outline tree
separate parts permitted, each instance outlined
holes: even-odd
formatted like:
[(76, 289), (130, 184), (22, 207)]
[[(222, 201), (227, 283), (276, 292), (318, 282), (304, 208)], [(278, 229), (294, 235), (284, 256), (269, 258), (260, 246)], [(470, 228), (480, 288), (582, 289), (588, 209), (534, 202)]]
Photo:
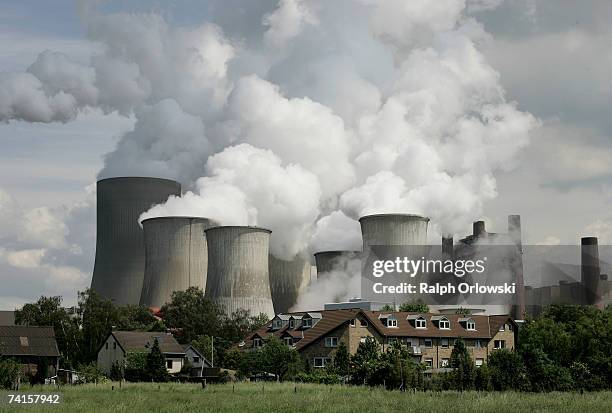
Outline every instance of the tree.
[(182, 343), (189, 343), (197, 337), (204, 334), (217, 336), (221, 322), (222, 310), (208, 299), (204, 297), (204, 292), (200, 289), (196, 287), (190, 287), (185, 291), (177, 291), (173, 292), (169, 303), (164, 304), (161, 309), (165, 322), (168, 327), (178, 329), (179, 331), (177, 339)]
[(517, 352), (512, 351), (505, 349), (494, 350), (489, 356), (488, 364), (491, 374), (491, 382), (495, 390), (503, 391), (512, 389), (517, 390), (525, 389), (528, 384), (528, 380), (522, 358)]
[(82, 316), (82, 328), (83, 340), (81, 360), (86, 363), (97, 359), (97, 352), (108, 336), (111, 332), (113, 327), (117, 325), (119, 319), (117, 309), (110, 300), (104, 298), (91, 289), (87, 290), (79, 294), (79, 299), (78, 304), (79, 308), (79, 312)]
[(80, 358), (81, 334), (77, 317), (72, 318), (65, 308), (61, 307), (62, 299), (60, 296), (50, 297), (41, 296), (35, 303), (29, 303), (24, 305), (20, 310), (16, 310), (15, 315), (15, 323), (19, 325), (44, 326), (48, 326), (53, 327), (59, 351), (62, 355), (62, 366), (71, 367), (77, 363)]
[(427, 304), (424, 303), (421, 299), (417, 299), (417, 300), (409, 302), (406, 302), (400, 305), (399, 310), (399, 311), (404, 312), (427, 313), (429, 313), (430, 310)]
[(474, 384), (474, 371), (475, 367), (471, 357), (463, 340), (459, 337), (456, 341), (451, 354), (450, 363), (450, 367), (454, 369), (451, 374), (451, 378), (456, 388), (463, 391), (473, 388)]
[(167, 381), (168, 377), (168, 373), (166, 367), (166, 361), (165, 357), (160, 348), (157, 338), (156, 337), (150, 351), (146, 357), (145, 369), (147, 378), (153, 381), (158, 382), (163, 382)]
[[(201, 335), (194, 339), (190, 344), (204, 356), (209, 362), (213, 362), (219, 365), (219, 352), (218, 348), (214, 346), (214, 341), (212, 337), (207, 335)], [(231, 366), (227, 368), (232, 368)]]
[(381, 311), (395, 311), (395, 306), (393, 306), (389, 304), (385, 304), (380, 310)]
[(292, 347), (288, 346), (276, 336), (272, 336), (265, 340), (264, 346), (257, 351), (260, 358), (260, 367), (266, 372), (274, 374), (278, 380), (282, 379), (284, 375), (288, 370), (291, 364), (298, 362), (299, 356), (296, 350)]
[(15, 388), (18, 382), (20, 374), (21, 367), (19, 363), (11, 359), (0, 359), (0, 389), (4, 388), (10, 390)]
[(348, 351), (347, 347), (344, 341), (341, 341), (336, 351), (335, 356), (333, 361), (333, 365), (335, 373), (346, 377), (349, 373), (349, 369), (350, 355)]
[(125, 360), (125, 365), (124, 369), (125, 373), (125, 379), (129, 381), (143, 381), (147, 380), (146, 368), (147, 358), (147, 352), (127, 352)]
[(494, 389), (491, 383), (491, 373), (488, 365), (484, 364), (477, 368), (475, 373), (474, 384), (475, 389), (479, 391), (490, 391)]
[(373, 337), (367, 337), (364, 341), (360, 343), (356, 353), (352, 356), (350, 360), (351, 382), (355, 384), (363, 384), (368, 383), (373, 385), (376, 380), (377, 374), (380, 369), (379, 345)]

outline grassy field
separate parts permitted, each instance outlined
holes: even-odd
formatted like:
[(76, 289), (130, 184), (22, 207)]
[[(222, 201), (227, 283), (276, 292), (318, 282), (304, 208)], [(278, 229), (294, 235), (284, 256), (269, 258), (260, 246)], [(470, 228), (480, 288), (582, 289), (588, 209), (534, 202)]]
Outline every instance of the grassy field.
[(505, 393), (449, 392), (406, 393), (358, 387), (284, 383), (249, 383), (209, 385), (206, 389), (194, 384), (124, 384), (120, 390), (117, 383), (109, 383), (101, 385), (67, 386), (58, 389), (47, 386), (21, 389), (25, 393), (59, 392), (63, 394), (62, 405), (50, 406), (7, 406), (7, 391), (0, 391), (2, 402), (0, 412), (26, 411), (31, 412), (46, 412), (53, 410), (64, 412), (111, 412), (115, 413), (208, 411), (223, 412), (256, 412), (265, 411), (298, 412), (410, 411), (421, 412), (494, 412), (498, 413), (539, 412), (590, 412), (612, 412), (612, 392), (586, 393), (582, 395), (574, 393), (526, 394), (509, 392)]

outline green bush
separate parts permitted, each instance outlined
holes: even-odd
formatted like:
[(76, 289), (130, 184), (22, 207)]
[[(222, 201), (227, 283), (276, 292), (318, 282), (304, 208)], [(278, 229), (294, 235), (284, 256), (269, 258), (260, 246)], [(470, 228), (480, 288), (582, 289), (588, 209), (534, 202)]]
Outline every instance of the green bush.
[(80, 384), (89, 383), (100, 383), (107, 382), (108, 380), (101, 370), (97, 369), (96, 363), (91, 363), (87, 364), (82, 364), (77, 366), (78, 378), (78, 382), (76, 382)]
[(19, 363), (11, 359), (0, 360), (0, 388), (9, 389), (15, 388), (20, 376), (20, 371), (21, 367)]

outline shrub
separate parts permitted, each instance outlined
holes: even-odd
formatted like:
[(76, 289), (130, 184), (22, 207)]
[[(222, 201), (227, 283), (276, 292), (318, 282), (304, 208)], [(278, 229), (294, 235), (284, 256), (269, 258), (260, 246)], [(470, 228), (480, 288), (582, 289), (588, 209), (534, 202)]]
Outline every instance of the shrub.
[(11, 359), (0, 360), (0, 388), (9, 389), (15, 388), (20, 376), (20, 371), (21, 367), (19, 363)]

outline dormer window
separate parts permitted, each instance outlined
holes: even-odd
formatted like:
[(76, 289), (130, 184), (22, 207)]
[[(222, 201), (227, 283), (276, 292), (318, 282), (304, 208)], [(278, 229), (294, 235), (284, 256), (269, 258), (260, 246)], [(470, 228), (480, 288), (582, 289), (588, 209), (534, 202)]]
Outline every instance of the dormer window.
[(387, 321), (387, 327), (396, 328), (397, 328), (397, 319), (393, 318), (388, 318)]
[(289, 322), (289, 326), (290, 328), (294, 328), (295, 326), (295, 321), (294, 319), (290, 319)]
[(426, 321), (424, 317), (420, 317), (416, 319), (415, 320), (415, 327), (418, 329), (425, 329), (426, 327)]
[(304, 328), (308, 328), (312, 327), (312, 319), (310, 318), (306, 318), (302, 320), (302, 325)]
[(474, 320), (470, 319), (466, 321), (466, 329), (471, 331), (475, 331), (476, 329), (476, 324)]
[(261, 338), (257, 337), (253, 339), (253, 347), (257, 348), (262, 346), (263, 344)]
[(282, 320), (278, 319), (274, 319), (272, 323), (272, 328), (275, 329), (280, 329), (282, 326)]
[(285, 343), (289, 346), (292, 346), (293, 344), (293, 338), (291, 337), (285, 337), (284, 339)]
[(438, 325), (439, 329), (450, 329), (450, 322), (447, 318), (443, 318), (439, 320)]

